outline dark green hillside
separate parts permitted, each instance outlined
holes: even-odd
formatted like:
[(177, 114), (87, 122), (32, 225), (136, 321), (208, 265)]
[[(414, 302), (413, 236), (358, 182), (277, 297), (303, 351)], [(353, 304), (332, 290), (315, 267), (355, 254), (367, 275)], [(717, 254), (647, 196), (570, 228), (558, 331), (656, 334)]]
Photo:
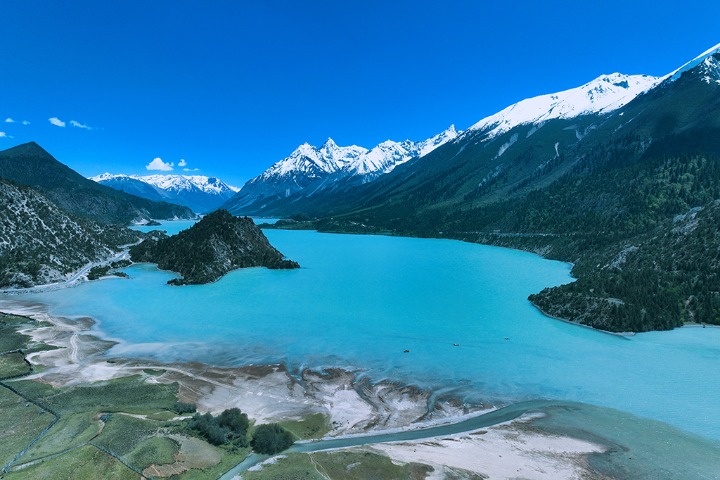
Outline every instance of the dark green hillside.
[(664, 222), (650, 233), (583, 257), (576, 269), (584, 272), (576, 283), (558, 288), (548, 289), (530, 297), (532, 301), (548, 314), (564, 318), (572, 318), (598, 328), (620, 331), (643, 331), (653, 329), (666, 329), (680, 326), (684, 322), (720, 324), (720, 235), (717, 230), (720, 223), (720, 202), (715, 201), (703, 207), (698, 207)]
[(37, 189), (59, 207), (73, 214), (103, 223), (127, 225), (134, 221), (151, 219), (196, 218), (189, 208), (162, 202), (155, 202), (109, 188), (87, 179), (58, 161), (36, 143), (30, 142), (0, 152), (0, 177), (21, 185), (26, 185)]
[(247, 217), (235, 217), (225, 210), (219, 210), (206, 216), (192, 227), (181, 232), (177, 235), (156, 240), (146, 240), (141, 244), (131, 248), (130, 252), (133, 261), (157, 263), (159, 268), (178, 272), (183, 276), (168, 283), (174, 284), (199, 284), (213, 282), (232, 270), (241, 268), (262, 266), (273, 269), (285, 269), (300, 268), (297, 263), (284, 258), (282, 254), (273, 247), (259, 228)]

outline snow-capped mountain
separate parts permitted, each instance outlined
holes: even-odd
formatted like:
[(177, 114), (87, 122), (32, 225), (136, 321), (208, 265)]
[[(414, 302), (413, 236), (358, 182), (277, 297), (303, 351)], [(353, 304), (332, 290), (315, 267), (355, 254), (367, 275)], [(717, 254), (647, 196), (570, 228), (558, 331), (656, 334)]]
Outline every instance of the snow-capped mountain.
[(340, 172), (357, 163), (358, 159), (367, 153), (367, 149), (357, 146), (339, 147), (330, 137), (319, 149), (307, 143), (301, 145), (286, 158), (276, 163), (258, 177), (264, 181), (289, 175), (305, 174), (309, 178), (316, 178), (328, 174)]
[(707, 82), (717, 78), (718, 68), (718, 61), (712, 56), (720, 52), (720, 43), (704, 52), (674, 71), (662, 77), (656, 77), (645, 75), (627, 75), (616, 73), (601, 76), (579, 87), (556, 93), (543, 95), (523, 100), (479, 121), (468, 129), (467, 133), (482, 131), (488, 140), (500, 135), (521, 124), (538, 124), (551, 119), (566, 119), (595, 113), (609, 113), (626, 105), (639, 95), (652, 89), (666, 80), (674, 81), (684, 73), (703, 63), (708, 70)]
[(712, 57), (720, 52), (720, 44), (718, 44), (699, 55), (676, 70), (665, 76), (663, 79), (670, 78), (671, 81), (677, 80), (685, 72), (690, 70), (704, 62), (706, 67), (710, 67), (713, 65), (717, 66), (718, 61)]
[(625, 105), (641, 94), (651, 89), (665, 78), (642, 75), (625, 75), (618, 73), (603, 75), (579, 87), (556, 93), (543, 95), (523, 100), (510, 106), (495, 114), (481, 120), (469, 128), (468, 132), (484, 131), (487, 140), (498, 136), (521, 124), (536, 124), (553, 119), (566, 119), (596, 113), (608, 113)]
[(105, 173), (91, 178), (91, 179), (101, 184), (145, 198), (184, 205), (199, 213), (205, 213), (216, 209), (235, 194), (240, 189), (227, 184), (215, 177), (176, 175), (154, 175), (142, 176)]
[(448, 129), (422, 142), (415, 142), (408, 140), (402, 142), (386, 141), (369, 150), (355, 145), (344, 147), (339, 146), (330, 138), (319, 149), (307, 143), (302, 144), (286, 158), (276, 163), (260, 175), (247, 182), (242, 188), (224, 207), (235, 213), (244, 213), (243, 209), (251, 205), (266, 201), (290, 197), (294, 195), (309, 196), (336, 186), (342, 181), (351, 181), (355, 183), (365, 183), (393, 170), (397, 166), (409, 160), (426, 154), (457, 137), (458, 133), (453, 125)]
[[(717, 158), (720, 127), (720, 48), (718, 44), (678, 69), (661, 77), (612, 75), (601, 77), (578, 88), (524, 100), (480, 121), (449, 144), (408, 164), (399, 174), (382, 176), (370, 185), (339, 193), (322, 204), (318, 201), (268, 204), (267, 213), (275, 215), (301, 215), (339, 219), (356, 224), (371, 224), (374, 216), (384, 229), (426, 227), (444, 217), (449, 228), (477, 231), (482, 218), (495, 222), (502, 216), (502, 209), (488, 206), (517, 201), (533, 192), (548, 191), (551, 185), (564, 185), (567, 192), (582, 195), (570, 180), (604, 169), (621, 169), (647, 158), (671, 156), (680, 152), (707, 152), (708, 158)], [(543, 209), (539, 207), (530, 214), (521, 210), (500, 227), (507, 228), (515, 222), (529, 222), (521, 227), (533, 229), (546, 216)], [(610, 196), (601, 200), (587, 196), (582, 202), (611, 202)], [(459, 212), (470, 212), (463, 219), (453, 223)], [(408, 219), (407, 212), (414, 210), (417, 217)], [(624, 188), (633, 189), (635, 184), (629, 181)], [(625, 180), (635, 178), (627, 170)], [(565, 221), (558, 217), (553, 220), (559, 224)], [(648, 161), (642, 168), (651, 168)], [(563, 212), (560, 204), (556, 213)]]
[[(579, 87), (525, 99), (479, 121), (462, 133), (452, 127), (435, 137), (419, 143), (386, 141), (369, 150), (358, 147), (339, 147), (330, 140), (319, 149), (307, 144), (302, 145), (289, 157), (277, 163), (261, 175), (251, 180), (225, 206), (235, 213), (286, 215), (309, 212), (314, 215), (328, 207), (334, 212), (343, 204), (361, 205), (365, 195), (376, 195), (379, 202), (385, 202), (390, 192), (401, 192), (396, 186), (412, 176), (413, 196), (422, 191), (447, 200), (451, 195), (458, 203), (480, 197), (496, 183), (508, 186), (502, 195), (523, 194), (527, 186), (541, 178), (550, 183), (568, 167), (563, 163), (569, 154), (598, 139), (605, 124), (617, 114), (617, 132), (623, 131), (638, 114), (631, 106), (662, 95), (687, 71), (705, 84), (720, 85), (720, 43), (674, 71), (661, 77), (615, 73), (601, 76)], [(417, 159), (401, 171), (403, 175), (384, 175), (412, 159)], [(373, 183), (356, 195), (355, 186)], [(416, 186), (426, 181), (422, 188)], [(441, 187), (436, 184), (442, 178)]]
[(443, 144), (456, 138), (458, 134), (453, 124), (448, 129), (422, 142), (413, 142), (409, 140), (402, 142), (396, 142), (389, 140), (383, 142), (369, 151), (359, 158), (357, 163), (348, 170), (351, 174), (365, 176), (365, 181), (391, 171), (399, 165), (413, 158), (424, 156)]
[(236, 192), (241, 189), (227, 184), (215, 177), (210, 177), (197, 175), (193, 176), (181, 175), (150, 175), (148, 176), (131, 176), (131, 178), (135, 178), (167, 191), (181, 192), (193, 190), (197, 188), (206, 193), (221, 194), (230, 191)]

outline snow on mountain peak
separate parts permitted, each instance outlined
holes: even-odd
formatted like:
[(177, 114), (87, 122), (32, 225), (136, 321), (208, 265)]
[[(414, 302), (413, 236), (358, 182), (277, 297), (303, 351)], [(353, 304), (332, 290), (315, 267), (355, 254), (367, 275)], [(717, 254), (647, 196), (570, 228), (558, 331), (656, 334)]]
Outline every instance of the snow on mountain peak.
[(340, 147), (331, 139), (329, 138), (319, 149), (305, 142), (292, 152), (290, 156), (276, 163), (261, 176), (265, 178), (280, 176), (292, 175), (299, 172), (308, 173), (315, 175), (321, 172), (328, 173), (333, 173), (341, 170), (351, 163), (359, 156), (367, 152), (367, 149), (358, 146)]
[(703, 75), (702, 80), (709, 84), (713, 82), (720, 84), (720, 61), (713, 56), (709, 56), (704, 59), (701, 65), (703, 66)]
[(444, 131), (418, 144), (418, 156), (424, 156), (440, 146), (455, 139), (459, 133), (456, 129), (454, 124), (452, 124)]
[(536, 123), (558, 118), (571, 118), (592, 113), (609, 112), (624, 106), (640, 94), (656, 86), (663, 78), (641, 75), (628, 75), (614, 73), (607, 75), (603, 75), (579, 87), (552, 94), (542, 95), (520, 101), (491, 116), (485, 118), (468, 129), (470, 131), (485, 130), (489, 139), (508, 131), (518, 125)]
[(337, 174), (343, 176), (359, 175), (364, 176), (376, 176), (382, 173), (387, 173), (397, 166), (413, 158), (425, 155), (443, 144), (456, 138), (458, 134), (453, 124), (448, 129), (422, 142), (415, 142), (408, 140), (401, 142), (386, 140), (370, 150), (356, 145), (344, 147), (338, 146), (330, 137), (318, 148), (306, 143), (302, 144), (293, 151), (290, 156), (276, 163), (258, 177), (249, 182), (265, 181), (275, 178), (285, 178), (299, 174), (308, 176), (312, 178), (329, 174)]
[(325, 142), (321, 147), (321, 149), (325, 148), (326, 149), (334, 149), (339, 147), (337, 145), (332, 138), (328, 137), (328, 138)]
[(221, 193), (230, 190), (234, 192), (240, 191), (238, 187), (231, 186), (226, 184), (215, 177), (210, 177), (197, 175), (193, 176), (181, 175), (145, 175), (147, 176), (103, 173), (103, 174), (89, 178), (94, 181), (100, 182), (118, 179), (132, 179), (140, 181), (164, 190), (176, 191), (191, 190), (198, 189), (207, 193)]
[(712, 56), (715, 54), (720, 53), (720, 44), (717, 44), (699, 55), (676, 70), (672, 72), (665, 77), (670, 79), (670, 81), (674, 81), (678, 79), (685, 72), (694, 68), (709, 59), (711, 63), (713, 61)]
[(99, 183), (99, 182), (116, 179), (117, 178), (130, 178), (126, 175), (118, 174), (119, 175), (107, 173), (105, 173), (92, 177), (90, 177), (90, 180), (92, 180)]

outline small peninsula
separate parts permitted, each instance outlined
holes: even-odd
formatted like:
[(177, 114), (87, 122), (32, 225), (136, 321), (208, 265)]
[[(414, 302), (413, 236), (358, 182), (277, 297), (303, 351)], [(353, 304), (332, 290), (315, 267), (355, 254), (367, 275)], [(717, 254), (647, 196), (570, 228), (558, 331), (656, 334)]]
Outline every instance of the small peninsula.
[(300, 268), (298, 263), (287, 259), (271, 245), (265, 236), (249, 217), (235, 217), (226, 210), (219, 210), (205, 216), (200, 222), (172, 237), (149, 239), (130, 249), (130, 255), (133, 261), (155, 263), (162, 269), (178, 272), (183, 277), (169, 281), (171, 285), (200, 284), (210, 283), (217, 280), (227, 273), (235, 269), (261, 266), (273, 269), (289, 269)]

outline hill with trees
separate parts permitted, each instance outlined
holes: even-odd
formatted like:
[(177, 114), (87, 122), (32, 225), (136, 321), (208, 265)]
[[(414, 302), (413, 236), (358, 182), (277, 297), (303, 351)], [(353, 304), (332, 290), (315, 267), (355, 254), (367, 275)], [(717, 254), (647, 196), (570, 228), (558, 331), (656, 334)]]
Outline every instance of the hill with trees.
[(300, 268), (296, 262), (285, 259), (283, 255), (271, 245), (260, 229), (247, 217), (235, 217), (225, 210), (219, 210), (205, 216), (200, 222), (174, 236), (157, 239), (149, 239), (129, 249), (132, 261), (156, 263), (160, 269), (176, 271), (183, 277), (168, 282), (175, 285), (211, 283), (234, 269), (263, 266), (272, 269), (289, 269)]

